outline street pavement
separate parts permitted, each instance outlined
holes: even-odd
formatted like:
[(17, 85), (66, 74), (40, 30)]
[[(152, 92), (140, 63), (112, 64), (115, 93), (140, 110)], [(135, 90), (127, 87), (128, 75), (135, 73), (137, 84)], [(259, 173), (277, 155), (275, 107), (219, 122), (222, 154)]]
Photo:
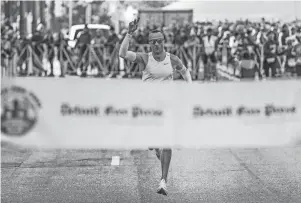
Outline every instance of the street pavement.
[[(125, 151), (111, 150), (52, 150), (28, 149), (5, 142), (1, 142), (1, 202), (21, 203), (70, 203), (106, 203), (125, 202), (138, 203), (187, 202), (191, 203), (196, 202), (218, 202), (241, 203), (247, 202), (294, 203), (301, 203), (301, 146), (287, 148), (241, 149), (174, 149), (168, 181), (168, 196), (158, 195), (156, 191), (161, 176), (160, 163), (153, 151), (146, 150), (129, 150)], [(112, 156), (118, 156), (120, 160), (119, 165), (112, 165)]]

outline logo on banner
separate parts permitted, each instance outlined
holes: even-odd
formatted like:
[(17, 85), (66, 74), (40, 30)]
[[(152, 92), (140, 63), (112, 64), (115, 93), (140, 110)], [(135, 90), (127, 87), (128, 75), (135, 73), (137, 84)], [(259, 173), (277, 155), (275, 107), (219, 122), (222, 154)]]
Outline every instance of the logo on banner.
[(115, 124), (119, 124), (140, 125), (159, 125), (164, 124), (164, 111), (160, 108), (148, 108), (135, 105), (136, 106), (124, 107), (120, 108), (112, 105), (102, 106), (89, 106), (71, 105), (67, 103), (62, 103), (60, 111), (61, 115), (65, 117), (98, 117), (108, 121)]
[(196, 117), (203, 117), (207, 116), (212, 117), (230, 117), (235, 115), (240, 116), (258, 116), (262, 114), (266, 117), (277, 116), (292, 114), (296, 114), (298, 108), (294, 105), (290, 106), (276, 106), (272, 104), (266, 104), (263, 109), (259, 108), (252, 108), (244, 106), (240, 106), (236, 108), (232, 107), (228, 107), (219, 109), (207, 108), (203, 108), (200, 106), (195, 106), (193, 109), (193, 116)]
[(13, 136), (22, 136), (26, 134), (33, 129), (36, 124), (38, 120), (38, 111), (41, 107), (41, 104), (39, 100), (33, 93), (28, 91), (22, 87), (16, 86), (12, 86), (8, 87), (2, 88), (1, 93), (1, 102), (2, 100), (1, 109), (1, 132), (6, 135)]
[(125, 116), (129, 116), (133, 118), (146, 117), (162, 117), (163, 115), (163, 111), (159, 109), (148, 109), (137, 106), (133, 106), (131, 109), (125, 108), (118, 108), (111, 106), (107, 106), (103, 108), (101, 108), (97, 106), (90, 107), (72, 106), (71, 105), (67, 103), (63, 103), (61, 106), (61, 114), (64, 116), (69, 116), (73, 115), (80, 116), (104, 116), (108, 117), (113, 116), (118, 116), (120, 117)]

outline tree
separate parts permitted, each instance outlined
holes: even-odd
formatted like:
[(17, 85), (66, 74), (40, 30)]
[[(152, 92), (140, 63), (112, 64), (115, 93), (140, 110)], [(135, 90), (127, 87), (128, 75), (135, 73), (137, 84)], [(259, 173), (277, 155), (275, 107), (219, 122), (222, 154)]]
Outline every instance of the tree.
[(151, 7), (152, 8), (161, 8), (166, 6), (174, 2), (176, 2), (176, 0), (173, 0), (169, 1), (143, 1), (141, 2), (147, 6)]

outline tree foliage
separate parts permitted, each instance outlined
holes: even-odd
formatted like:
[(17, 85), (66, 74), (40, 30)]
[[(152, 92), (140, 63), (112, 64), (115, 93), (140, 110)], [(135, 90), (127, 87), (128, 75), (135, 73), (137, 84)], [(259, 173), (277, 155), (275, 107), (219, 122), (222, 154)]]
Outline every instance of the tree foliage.
[(161, 8), (166, 6), (176, 1), (174, 0), (170, 0), (172, 1), (143, 1), (142, 3), (152, 8)]

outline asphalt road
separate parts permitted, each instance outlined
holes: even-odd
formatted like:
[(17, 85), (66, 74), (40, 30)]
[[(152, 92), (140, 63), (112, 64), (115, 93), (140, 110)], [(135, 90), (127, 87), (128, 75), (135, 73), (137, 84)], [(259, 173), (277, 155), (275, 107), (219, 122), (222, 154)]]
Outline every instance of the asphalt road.
[[(174, 149), (171, 164), (168, 185), (169, 196), (156, 195), (156, 191), (160, 177), (160, 164), (153, 151), (143, 150), (122, 151), (102, 150), (50, 150), (26, 149), (7, 143), (2, 143), (1, 158), (1, 202), (56, 203), (111, 202), (129, 202), (133, 203), (160, 202), (225, 202), (238, 203), (249, 202), (294, 203), (301, 202), (301, 147), (288, 148), (242, 149)], [(119, 165), (111, 165), (113, 156), (120, 156)]]

